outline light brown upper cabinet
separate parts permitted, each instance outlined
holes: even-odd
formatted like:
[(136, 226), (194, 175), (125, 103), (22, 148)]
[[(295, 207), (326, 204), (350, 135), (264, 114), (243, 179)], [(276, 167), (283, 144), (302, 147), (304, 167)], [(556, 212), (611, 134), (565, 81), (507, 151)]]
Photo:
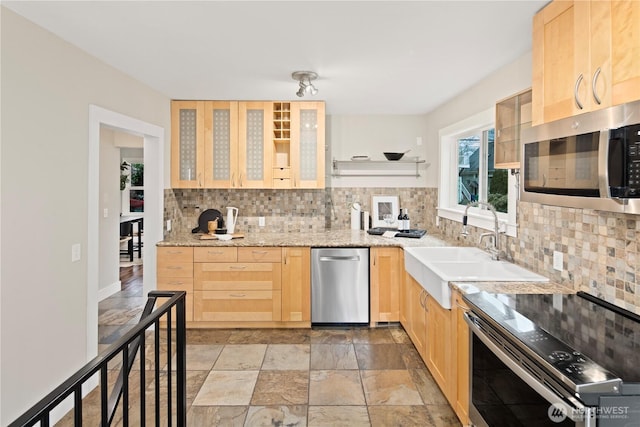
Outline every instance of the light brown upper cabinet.
[(325, 104), (321, 102), (298, 102), (291, 105), (291, 133), (292, 139), (291, 152), (292, 188), (325, 188)]
[(533, 25), (532, 125), (536, 125), (594, 110), (640, 99), (640, 2), (619, 0), (607, 1), (559, 1), (555, 0), (535, 15)]
[(204, 187), (204, 120), (204, 101), (171, 101), (171, 184), (173, 188), (200, 188)]
[(204, 101), (204, 153), (205, 157), (203, 175), (205, 188), (233, 188), (239, 177), (238, 166), (238, 158), (239, 154), (238, 139), (239, 129), (237, 125), (238, 121), (238, 102)]
[(325, 118), (324, 103), (320, 102), (210, 101), (172, 101), (172, 124), (171, 179), (173, 188), (324, 188), (324, 136)]
[(171, 101), (172, 115), (171, 162), (171, 184), (173, 188), (230, 188), (234, 186), (233, 182), (238, 179), (238, 102), (203, 101)]
[(237, 177), (232, 183), (233, 188), (270, 188), (272, 181), (272, 172), (271, 168), (272, 148), (271, 141), (273, 104), (269, 102), (239, 102), (239, 147)]
[(274, 102), (273, 107), (273, 188), (324, 188), (325, 184), (325, 106), (323, 102)]
[(520, 142), (521, 130), (531, 126), (531, 89), (527, 89), (500, 101), (496, 102), (496, 111), (494, 153), (495, 169), (520, 169)]

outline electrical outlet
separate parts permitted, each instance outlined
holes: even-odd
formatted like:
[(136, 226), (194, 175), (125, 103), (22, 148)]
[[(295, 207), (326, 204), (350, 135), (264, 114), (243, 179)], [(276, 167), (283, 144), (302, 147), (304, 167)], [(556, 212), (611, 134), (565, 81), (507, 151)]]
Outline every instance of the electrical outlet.
[(265, 227), (265, 218), (264, 216), (260, 216), (259, 218), (258, 216), (258, 223), (259, 227)]
[(166, 231), (171, 231), (171, 225), (172, 227), (171, 221), (170, 219), (166, 221)]
[(106, 208), (104, 208), (103, 213), (103, 218), (107, 218), (108, 216), (108, 209)]
[(563, 269), (563, 253), (559, 251), (554, 251), (553, 254), (553, 267), (555, 270), (562, 271)]
[(81, 247), (80, 243), (76, 243), (78, 244), (73, 244), (71, 248), (71, 261), (74, 262), (80, 261), (81, 257)]
[(421, 146), (423, 142), (423, 141), (422, 137), (416, 137), (416, 144), (417, 146)]

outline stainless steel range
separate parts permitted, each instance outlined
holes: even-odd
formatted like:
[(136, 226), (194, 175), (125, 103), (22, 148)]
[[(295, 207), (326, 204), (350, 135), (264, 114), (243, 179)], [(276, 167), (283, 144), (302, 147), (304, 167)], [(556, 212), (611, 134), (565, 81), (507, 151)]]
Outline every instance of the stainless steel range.
[(472, 331), (471, 354), (471, 393), (470, 416), (472, 423), (479, 426), (596, 426), (601, 427), (628, 426), (640, 426), (640, 317), (588, 294), (553, 295), (491, 294), (480, 292), (463, 297), (470, 307), (466, 319)]

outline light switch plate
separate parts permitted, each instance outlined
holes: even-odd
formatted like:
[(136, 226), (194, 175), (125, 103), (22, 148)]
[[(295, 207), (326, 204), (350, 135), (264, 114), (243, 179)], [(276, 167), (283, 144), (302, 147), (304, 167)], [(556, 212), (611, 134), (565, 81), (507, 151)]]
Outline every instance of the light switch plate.
[(265, 218), (264, 216), (260, 216), (259, 218), (258, 216), (258, 223), (259, 227), (264, 227), (265, 225)]
[(563, 253), (559, 251), (554, 251), (553, 254), (553, 267), (555, 270), (562, 271), (563, 269)]
[(81, 247), (80, 243), (77, 243), (72, 245), (71, 250), (71, 261), (74, 262), (80, 261), (81, 257)]
[(171, 225), (172, 227), (171, 221), (170, 219), (166, 221), (166, 231), (171, 231)]

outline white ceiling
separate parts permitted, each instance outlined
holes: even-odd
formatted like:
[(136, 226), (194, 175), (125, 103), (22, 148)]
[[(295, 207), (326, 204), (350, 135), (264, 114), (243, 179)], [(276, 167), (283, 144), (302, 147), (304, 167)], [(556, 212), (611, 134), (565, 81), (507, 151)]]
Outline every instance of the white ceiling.
[(174, 99), (296, 100), (297, 83), (290, 76), (294, 70), (311, 70), (319, 74), (317, 95), (303, 98), (326, 100), (328, 114), (424, 114), (463, 91), (492, 72), (531, 50), (531, 18), (547, 1), (477, 1), (180, 1), (2, 1), (3, 5), (122, 71)]

